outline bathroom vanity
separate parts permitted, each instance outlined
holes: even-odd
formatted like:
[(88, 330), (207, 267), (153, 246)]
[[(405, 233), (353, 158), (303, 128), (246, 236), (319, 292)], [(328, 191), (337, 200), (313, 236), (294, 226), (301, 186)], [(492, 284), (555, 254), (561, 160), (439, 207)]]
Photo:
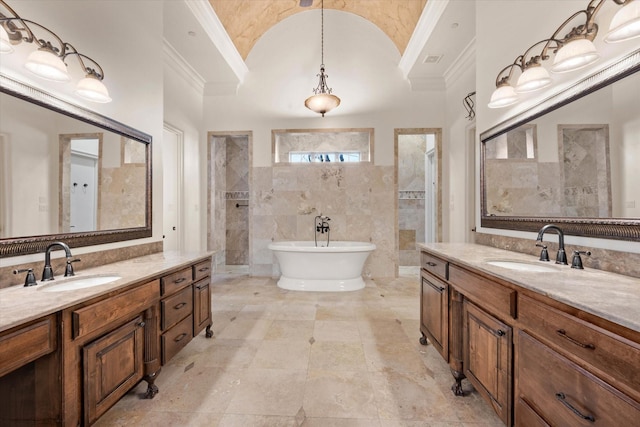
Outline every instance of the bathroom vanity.
[(452, 390), (457, 395), (464, 395), (460, 382), (465, 376), (507, 426), (614, 426), (635, 425), (640, 415), (640, 280), (597, 270), (582, 270), (538, 261), (532, 256), (474, 244), (421, 244), (421, 344), (432, 343), (450, 367), (455, 380)]
[[(151, 398), (159, 391), (154, 383), (163, 366), (205, 328), (207, 338), (212, 336), (210, 284), (212, 267), (211, 254), (160, 253), (82, 271), (70, 279), (58, 278), (54, 281), (28, 288), (16, 286), (0, 290), (0, 396), (0, 426), (59, 425), (71, 426), (92, 424), (127, 392), (142, 380), (149, 382), (146, 398)], [(64, 290), (71, 283), (87, 283), (85, 278), (112, 277), (110, 282), (92, 287)]]

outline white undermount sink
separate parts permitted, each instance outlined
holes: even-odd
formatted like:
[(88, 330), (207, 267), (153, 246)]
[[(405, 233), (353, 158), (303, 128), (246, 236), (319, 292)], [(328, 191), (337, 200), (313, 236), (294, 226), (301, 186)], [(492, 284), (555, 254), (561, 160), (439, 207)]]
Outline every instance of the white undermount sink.
[(512, 270), (527, 272), (558, 272), (558, 269), (553, 266), (530, 262), (510, 260), (493, 260), (485, 262), (490, 265)]
[(103, 285), (121, 279), (121, 276), (110, 274), (102, 274), (98, 275), (95, 275), (65, 279), (57, 283), (55, 281), (40, 285), (40, 290), (44, 292), (56, 292), (69, 291)]

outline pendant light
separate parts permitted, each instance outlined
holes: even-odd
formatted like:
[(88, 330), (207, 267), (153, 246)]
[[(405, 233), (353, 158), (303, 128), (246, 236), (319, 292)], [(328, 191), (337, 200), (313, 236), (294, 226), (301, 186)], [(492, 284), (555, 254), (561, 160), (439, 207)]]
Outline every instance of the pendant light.
[(317, 76), (319, 77), (319, 85), (313, 90), (314, 94), (305, 100), (305, 106), (311, 110), (322, 115), (324, 118), (325, 113), (335, 108), (340, 105), (340, 98), (332, 94), (332, 89), (327, 86), (326, 81), (328, 77), (325, 73), (324, 56), (324, 1), (322, 0), (321, 7), (321, 59), (320, 72)]

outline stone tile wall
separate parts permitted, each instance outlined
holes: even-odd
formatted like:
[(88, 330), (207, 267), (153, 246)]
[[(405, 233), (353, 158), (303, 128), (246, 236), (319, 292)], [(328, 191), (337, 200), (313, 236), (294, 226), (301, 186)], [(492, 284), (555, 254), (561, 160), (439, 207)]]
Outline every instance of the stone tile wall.
[(253, 275), (279, 276), (279, 268), (272, 253), (267, 246), (271, 241), (286, 240), (314, 241), (314, 217), (321, 213), (330, 217), (331, 240), (367, 241), (376, 244), (377, 248), (369, 257), (365, 265), (363, 274), (368, 277), (394, 277), (397, 263), (397, 251), (395, 247), (397, 191), (393, 166), (376, 166), (371, 163), (347, 164), (319, 164), (296, 165), (292, 164), (253, 168), (251, 189), (252, 217), (250, 224), (253, 238), (251, 271)]

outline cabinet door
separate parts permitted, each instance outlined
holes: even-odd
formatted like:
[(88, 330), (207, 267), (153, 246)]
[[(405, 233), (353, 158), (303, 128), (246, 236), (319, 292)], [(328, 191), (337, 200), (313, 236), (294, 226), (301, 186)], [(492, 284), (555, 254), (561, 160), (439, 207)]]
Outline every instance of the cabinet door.
[(421, 298), (421, 330), (429, 339), (444, 359), (448, 361), (448, 285), (432, 276), (422, 273)]
[(144, 366), (144, 334), (142, 316), (140, 316), (100, 338), (83, 347), (83, 358), (85, 383), (84, 392), (85, 425), (89, 425), (96, 420), (142, 379)]
[(193, 305), (194, 321), (194, 331), (193, 329), (194, 336), (198, 335), (205, 327), (211, 324), (211, 305), (210, 282), (210, 278), (207, 278), (195, 283), (193, 293), (194, 301)]
[(512, 344), (513, 340), (511, 327), (501, 322), (465, 299), (463, 310), (463, 358), (464, 374), (479, 392), (492, 406), (495, 411), (506, 425), (511, 425), (511, 387), (512, 365)]

